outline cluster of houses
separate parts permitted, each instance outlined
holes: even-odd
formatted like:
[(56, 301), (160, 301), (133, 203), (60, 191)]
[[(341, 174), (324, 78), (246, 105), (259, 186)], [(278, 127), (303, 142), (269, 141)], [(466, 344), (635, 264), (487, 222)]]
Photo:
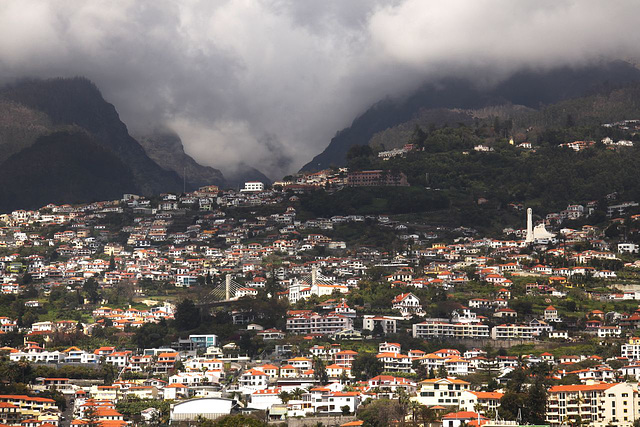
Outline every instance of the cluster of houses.
[[(618, 272), (601, 267), (618, 264), (640, 251), (637, 243), (613, 242), (597, 227), (562, 228), (553, 239), (527, 241), (527, 230), (505, 230), (506, 239), (479, 237), (471, 231), (428, 227), (415, 228), (382, 215), (351, 215), (300, 219), (294, 207), (298, 196), (248, 182), (242, 191), (221, 191), (212, 185), (184, 195), (165, 194), (153, 199), (128, 194), (122, 200), (73, 206), (48, 205), (37, 211), (17, 211), (0, 216), (0, 247), (8, 249), (0, 259), (0, 292), (19, 296), (34, 287), (40, 294), (24, 302), (26, 309), (47, 305), (46, 295), (59, 286), (74, 290), (93, 280), (101, 290), (128, 285), (139, 304), (124, 306), (102, 301), (84, 301), (92, 321), (42, 320), (25, 325), (10, 317), (0, 317), (0, 335), (18, 331), (25, 333), (24, 347), (2, 349), (10, 361), (67, 365), (115, 365), (119, 379), (112, 384), (87, 384), (69, 378), (41, 378), (32, 387), (36, 390), (56, 389), (74, 398), (74, 418), (96, 417), (107, 427), (128, 424), (114, 406), (128, 396), (179, 401), (172, 410), (173, 421), (187, 421), (198, 399), (213, 399), (222, 410), (265, 410), (273, 421), (302, 416), (352, 414), (368, 400), (407, 394), (417, 403), (437, 409), (443, 423), (482, 421), (481, 425), (490, 425), (503, 393), (504, 378), (521, 364), (552, 363), (556, 379), (578, 378), (578, 384), (550, 388), (547, 423), (560, 427), (566, 414), (577, 412), (598, 425), (631, 425), (640, 415), (637, 386), (621, 379), (640, 379), (640, 339), (631, 337), (614, 360), (574, 356), (555, 357), (550, 353), (524, 357), (490, 356), (480, 348), (489, 345), (580, 340), (591, 337), (620, 343), (640, 325), (640, 311), (629, 310), (630, 302), (640, 299), (640, 292), (616, 288)], [(147, 295), (149, 283), (184, 288), (202, 285), (224, 290), (226, 304), (241, 298), (260, 298), (269, 291), (290, 304), (283, 330), (264, 328), (242, 311), (230, 310), (234, 324), (275, 345), (273, 353), (251, 358), (235, 343), (218, 343), (216, 334), (192, 335), (165, 348), (135, 350), (116, 347), (51, 349), (46, 347), (56, 334), (91, 333), (107, 323), (127, 333), (144, 324), (173, 319), (177, 308), (171, 303), (159, 303)], [(0, 397), (0, 424), (59, 425), (61, 415), (50, 400), (31, 400), (29, 396)], [(346, 170), (304, 175), (279, 186), (296, 192), (312, 186), (377, 185), (405, 185), (402, 177), (371, 170), (349, 175)], [(352, 248), (332, 232), (341, 225), (366, 223), (395, 233), (402, 245), (395, 252), (373, 247)], [(373, 268), (384, 270), (378, 282), (393, 293), (382, 306), (356, 305), (349, 298)], [(383, 373), (364, 380), (352, 370), (363, 340), (380, 340), (375, 356)], [(419, 340), (451, 341), (472, 349), (464, 352), (449, 347), (430, 353), (386, 341), (392, 334), (405, 334)], [(596, 302), (621, 304), (619, 310), (572, 313), (565, 303), (572, 289)], [(569, 205), (565, 210), (546, 218), (546, 225), (588, 216), (594, 205)], [(254, 213), (235, 218), (226, 207), (279, 206), (270, 214)], [(480, 372), (496, 373), (498, 388), (471, 385), (469, 375)], [(436, 291), (448, 300), (449, 312), (441, 313), (425, 296), (425, 290)], [(526, 313), (516, 310), (518, 300), (526, 295), (544, 302)], [(638, 205), (628, 202), (609, 206), (613, 219)], [(600, 281), (598, 290), (580, 288), (586, 278)], [(599, 400), (588, 407), (574, 407), (574, 399)], [(444, 233), (459, 233), (454, 242), (441, 243)], [(122, 224), (113, 220), (126, 212), (132, 221)], [(639, 267), (636, 262), (623, 264), (630, 272)], [(151, 409), (144, 414), (149, 420), (159, 415)], [(128, 379), (127, 373), (138, 374), (146, 379)], [(315, 370), (326, 370), (326, 381)], [(290, 346), (291, 340), (309, 345)], [(277, 265), (266, 262), (277, 255)], [(599, 404), (606, 409), (589, 412)]]
[[(92, 420), (103, 426), (126, 426), (129, 422), (115, 408), (119, 401), (132, 398), (173, 401), (171, 421), (196, 420), (197, 410), (189, 414), (190, 402), (228, 404), (218, 416), (235, 411), (265, 411), (270, 419), (280, 421), (295, 417), (355, 414), (360, 406), (371, 400), (408, 396), (412, 401), (436, 411), (446, 427), (446, 421), (466, 417), (468, 422), (477, 419), (486, 420), (480, 425), (489, 425), (500, 407), (510, 373), (525, 366), (547, 363), (552, 367), (552, 379), (575, 378), (575, 384), (550, 386), (545, 419), (549, 426), (560, 427), (567, 421), (567, 415), (577, 415), (594, 425), (616, 425), (630, 427), (640, 416), (640, 399), (637, 386), (640, 375), (640, 338), (633, 337), (622, 347), (622, 356), (605, 359), (598, 356), (556, 356), (546, 351), (538, 355), (489, 357), (481, 348), (471, 348), (463, 353), (455, 349), (445, 348), (429, 353), (415, 349), (403, 349), (400, 343), (380, 342), (374, 357), (380, 362), (383, 373), (361, 380), (362, 372), (353, 372), (354, 364), (360, 355), (358, 351), (344, 349), (340, 343), (310, 346), (300, 355), (269, 360), (233, 359), (220, 350), (216, 335), (188, 337), (200, 351), (156, 348), (142, 350), (139, 355), (112, 347), (101, 347), (87, 353), (77, 348), (64, 349), (67, 359), (56, 363), (108, 363), (120, 368), (120, 376), (111, 384), (105, 385), (67, 378), (37, 378), (31, 387), (34, 392), (56, 390), (71, 398), (73, 417), (81, 424), (85, 420)], [(0, 422), (6, 425), (58, 426), (62, 420), (60, 411), (52, 399), (19, 395), (1, 395)], [(487, 372), (495, 374), (496, 382), (491, 389), (468, 380), (468, 374)], [(22, 350), (3, 348), (11, 356), (45, 351), (30, 342)], [(125, 372), (148, 372), (147, 379), (126, 379)], [(140, 415), (149, 422), (160, 414), (151, 407)], [(427, 373), (422, 381), (411, 376), (419, 371)]]

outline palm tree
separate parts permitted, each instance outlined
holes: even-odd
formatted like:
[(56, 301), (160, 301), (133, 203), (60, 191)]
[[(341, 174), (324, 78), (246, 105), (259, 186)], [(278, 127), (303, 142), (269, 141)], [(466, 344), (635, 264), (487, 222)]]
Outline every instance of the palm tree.
[(422, 425), (425, 426), (428, 424), (433, 422), (436, 418), (436, 412), (432, 409), (426, 406), (421, 405), (420, 414), (422, 422)]
[(411, 412), (412, 418), (412, 425), (416, 426), (417, 424), (417, 419), (422, 406), (420, 403), (412, 399), (409, 403), (409, 408)]
[(409, 405), (410, 399), (409, 401), (409, 396), (405, 391), (404, 389), (398, 389), (397, 392), (398, 398), (398, 402), (400, 406), (401, 414), (402, 418), (401, 423), (403, 425), (405, 424), (406, 418), (408, 411)]
[(288, 403), (289, 399), (290, 401), (292, 397), (290, 393), (286, 391), (282, 390), (278, 395), (278, 396), (284, 404)]
[(295, 400), (301, 400), (303, 395), (305, 394), (305, 392), (304, 390), (300, 388), (297, 388), (291, 392), (291, 397)]

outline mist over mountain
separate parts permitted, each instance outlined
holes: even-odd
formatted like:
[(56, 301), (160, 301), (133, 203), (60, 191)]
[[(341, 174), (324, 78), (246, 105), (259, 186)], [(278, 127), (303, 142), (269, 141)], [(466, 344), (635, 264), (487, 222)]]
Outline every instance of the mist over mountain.
[[(114, 106), (104, 99), (95, 84), (85, 78), (68, 78), (46, 79), (24, 79), (0, 88), (0, 158), (4, 187), (0, 194), (0, 210), (20, 208), (35, 208), (50, 203), (67, 203), (114, 199), (126, 192), (151, 195), (167, 192), (182, 192), (185, 185), (189, 191), (205, 185), (237, 186), (237, 180), (227, 183), (219, 170), (200, 165), (184, 152), (180, 137), (170, 132), (159, 132), (143, 138), (144, 147), (129, 134), (127, 127), (121, 120)], [(252, 168), (247, 167), (238, 171), (236, 179), (268, 179)], [(186, 171), (186, 183), (182, 174)]]
[(27, 77), (43, 78), (85, 76), (95, 82), (135, 135), (146, 134), (159, 127), (168, 127), (180, 136), (186, 152), (200, 164), (226, 171), (241, 163), (256, 167), (274, 180), (298, 169), (325, 148), (337, 130), (348, 127), (354, 118), (381, 99), (409, 94), (425, 82), (436, 84), (447, 78), (470, 80), (479, 87), (494, 85), (525, 69), (541, 72), (563, 67), (581, 67), (622, 58), (638, 59), (640, 2), (632, 1), (561, 0), (552, 2), (489, 0), (451, 0), (444, 2), (417, 0), (329, 0), (317, 3), (294, 0), (262, 1), (152, 1), (122, 0), (115, 2), (4, 0), (0, 6), (0, 83)]
[[(353, 145), (367, 145), (373, 136), (377, 133), (411, 120), (422, 110), (443, 108), (475, 109), (494, 105), (515, 104), (535, 108), (562, 100), (594, 93), (631, 82), (640, 81), (640, 71), (631, 64), (619, 61), (605, 64), (578, 68), (563, 67), (544, 72), (534, 71), (521, 71), (492, 87), (479, 86), (469, 79), (447, 78), (437, 83), (428, 83), (409, 95), (401, 98), (387, 98), (378, 102), (354, 120), (351, 126), (338, 132), (324, 151), (303, 167), (302, 171), (320, 170), (332, 166), (342, 166), (346, 164), (346, 154)], [(433, 123), (440, 124), (459, 121), (459, 117), (451, 116), (449, 120), (443, 118)]]
[(141, 144), (148, 156), (164, 169), (176, 172), (187, 184), (188, 190), (193, 190), (206, 185), (213, 185), (223, 186), (225, 180), (222, 174), (219, 170), (213, 168), (200, 165), (191, 157), (185, 153), (181, 139), (178, 135), (168, 130), (157, 130), (149, 135), (137, 136), (137, 140)]
[(192, 190), (202, 186), (214, 184), (226, 188), (233, 188), (242, 187), (245, 181), (258, 181), (269, 184), (271, 180), (256, 169), (242, 163), (235, 165), (223, 175), (221, 171), (208, 166), (201, 165), (185, 152), (182, 140), (176, 133), (168, 129), (157, 129), (151, 133), (135, 137), (145, 150), (149, 157), (165, 169), (176, 172), (186, 182), (187, 190)]
[(163, 169), (151, 160), (137, 141), (130, 136), (126, 126), (121, 120), (114, 106), (105, 101), (97, 87), (86, 78), (72, 78), (72, 79), (24, 80), (5, 87), (0, 93), (4, 98), (45, 114), (49, 117), (53, 126), (78, 126), (91, 134), (97, 143), (114, 154), (124, 164), (131, 170), (137, 190), (144, 194), (152, 194), (167, 191), (181, 191), (183, 182), (177, 174)]

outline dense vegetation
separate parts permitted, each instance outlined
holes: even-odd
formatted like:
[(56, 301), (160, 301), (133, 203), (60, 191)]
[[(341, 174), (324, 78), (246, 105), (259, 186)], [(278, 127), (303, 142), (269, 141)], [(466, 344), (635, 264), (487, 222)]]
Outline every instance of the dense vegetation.
[(578, 153), (546, 143), (533, 152), (525, 150), (506, 144), (493, 144), (494, 152), (476, 152), (471, 149), (476, 141), (471, 129), (464, 128), (440, 130), (425, 139), (425, 151), (386, 162), (389, 169), (403, 171), (413, 185), (426, 185), (449, 192), (465, 194), (476, 202), (481, 197), (487, 199), (494, 206), (504, 206), (512, 202), (525, 202), (544, 211), (565, 208), (567, 203), (598, 200), (615, 191), (627, 199), (636, 199), (639, 195), (635, 179), (640, 171), (638, 164), (640, 148), (626, 148), (619, 151), (608, 150), (601, 144)]
[(419, 187), (390, 187), (388, 188), (348, 188), (333, 194), (329, 194), (323, 191), (319, 191), (309, 195), (301, 196), (301, 205), (304, 210), (309, 212), (316, 217), (328, 217), (336, 215), (353, 215), (398, 214), (448, 208), (449, 201), (444, 194), (427, 190)]
[[(332, 194), (317, 192), (301, 197), (300, 206), (318, 217), (345, 214), (393, 214), (416, 213), (432, 222), (455, 226), (463, 225), (479, 228), (486, 228), (496, 224), (513, 225), (522, 221), (522, 214), (508, 207), (512, 203), (521, 203), (541, 214), (559, 211), (566, 208), (567, 204), (597, 201), (601, 210), (606, 206), (605, 197), (616, 193), (618, 200), (640, 200), (640, 188), (634, 183), (640, 171), (640, 147), (622, 147), (610, 149), (600, 142), (605, 137), (634, 140), (638, 144), (640, 136), (632, 132), (598, 125), (584, 125), (581, 114), (576, 113), (580, 119), (575, 121), (571, 116), (565, 117), (565, 125), (531, 132), (533, 149), (526, 149), (510, 144), (504, 136), (519, 132), (513, 120), (495, 118), (476, 122), (472, 125), (416, 128), (406, 142), (415, 144), (419, 150), (387, 160), (378, 159), (375, 148), (367, 146), (353, 146), (347, 156), (350, 170), (382, 169), (407, 175), (411, 188), (347, 188)], [(558, 145), (577, 140), (597, 141), (594, 147), (578, 152)], [(482, 153), (473, 149), (479, 145), (489, 146), (492, 151)], [(596, 211), (596, 219), (605, 220), (604, 211)]]
[[(535, 108), (567, 99), (574, 98), (603, 91), (607, 92), (619, 85), (636, 82), (640, 79), (640, 72), (631, 65), (623, 62), (577, 68), (564, 68), (543, 72), (523, 71), (492, 87), (481, 87), (470, 82), (457, 79), (445, 79), (437, 84), (425, 84), (403, 99), (398, 100), (386, 99), (378, 102), (354, 120), (351, 126), (337, 133), (325, 150), (301, 169), (305, 171), (319, 170), (332, 166), (341, 166), (345, 164), (348, 151), (353, 145), (367, 145), (376, 133), (411, 120), (423, 109), (454, 108), (476, 109), (487, 106), (513, 103)], [(451, 123), (447, 117), (443, 122), (436, 124)]]

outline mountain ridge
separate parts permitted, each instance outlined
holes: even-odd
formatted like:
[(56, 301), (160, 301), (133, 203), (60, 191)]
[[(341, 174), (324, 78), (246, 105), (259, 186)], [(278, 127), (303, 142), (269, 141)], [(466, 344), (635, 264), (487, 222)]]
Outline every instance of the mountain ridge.
[(95, 84), (85, 78), (78, 77), (70, 79), (59, 78), (43, 80), (27, 79), (5, 86), (0, 92), (1, 97), (46, 114), (54, 126), (74, 125), (84, 129), (93, 135), (96, 142), (114, 153), (132, 172), (139, 192), (147, 195), (170, 191), (175, 192), (182, 190), (182, 180), (175, 172), (164, 170), (149, 158), (140, 144), (129, 135), (127, 127), (121, 120), (114, 106), (106, 101)]
[(18, 152), (13, 154), (0, 165), (0, 180), (3, 184), (0, 188), (0, 211), (9, 211), (17, 209), (36, 209), (50, 203), (60, 204), (65, 203), (75, 203), (118, 199), (125, 193), (135, 193), (137, 189), (133, 173), (117, 156), (97, 142), (92, 135), (78, 128), (74, 130), (60, 131), (39, 137), (33, 144)]
[(493, 105), (508, 104), (516, 104), (538, 109), (543, 105), (579, 96), (583, 96), (612, 88), (624, 84), (640, 80), (640, 71), (632, 65), (622, 61), (579, 68), (564, 67), (545, 72), (526, 70), (514, 74), (509, 78), (490, 89), (479, 88), (468, 80), (451, 78), (444, 79), (437, 83), (427, 83), (402, 99), (386, 98), (374, 104), (364, 112), (355, 118), (350, 126), (339, 131), (324, 150), (301, 168), (301, 172), (318, 170), (333, 166), (345, 166), (348, 149), (355, 145), (367, 145), (373, 136), (390, 128), (413, 119), (420, 110), (446, 108), (477, 109)]

